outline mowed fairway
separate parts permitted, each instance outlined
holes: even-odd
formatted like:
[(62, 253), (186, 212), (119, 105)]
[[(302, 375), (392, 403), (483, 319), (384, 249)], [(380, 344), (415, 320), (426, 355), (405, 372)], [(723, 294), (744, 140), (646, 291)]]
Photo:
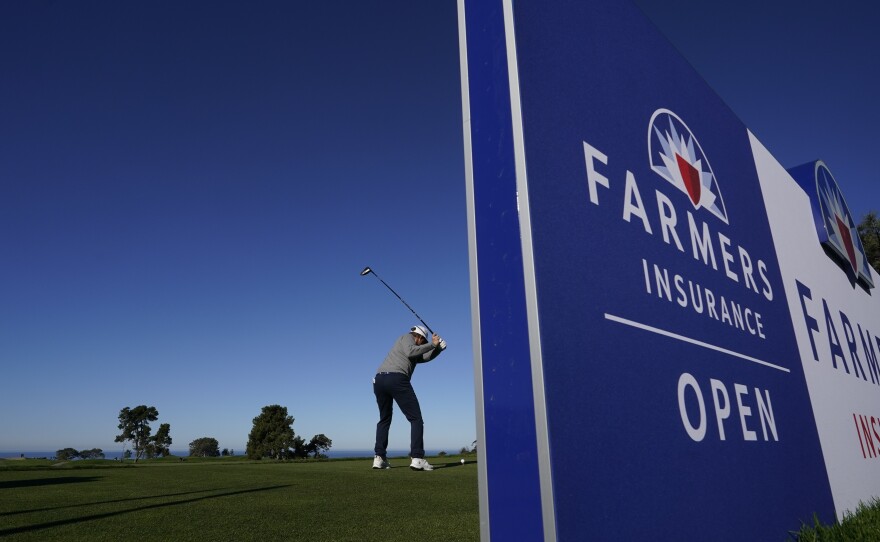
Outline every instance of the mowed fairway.
[(216, 460), (147, 462), (134, 466), (89, 467), (83, 462), (56, 467), (24, 468), (29, 462), (0, 461), (0, 538), (7, 540), (83, 540), (96, 541), (143, 540), (217, 540), (460, 541), (479, 540), (479, 522), (476, 463), (471, 458), (462, 466), (458, 457), (434, 458), (435, 472), (415, 472), (408, 469), (409, 459), (392, 459), (392, 470), (371, 470), (371, 459), (304, 463), (280, 463), (269, 461)]

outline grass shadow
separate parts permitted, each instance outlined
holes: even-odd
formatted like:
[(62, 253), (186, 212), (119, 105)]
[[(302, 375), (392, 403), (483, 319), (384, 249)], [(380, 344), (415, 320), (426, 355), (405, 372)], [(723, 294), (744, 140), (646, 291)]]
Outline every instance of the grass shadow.
[(468, 464), (475, 464), (477, 461), (466, 461), (463, 463), (459, 462), (446, 463), (442, 464), (434, 464), (434, 470), (442, 469), (447, 468), (460, 467), (464, 466)]
[(148, 496), (109, 500), (49, 507), (15, 511), (11, 512), (0, 512), (0, 517), (42, 512), (71, 508), (83, 507), (117, 503), (171, 497), (224, 490), (225, 488), (210, 489), (184, 492)]
[(155, 504), (138, 507), (120, 511), (97, 514), (70, 519), (54, 521), (45, 523), (4, 529), (0, 529), (0, 537), (15, 534), (29, 532), (78, 523), (112, 517), (129, 513), (147, 510), (167, 507), (196, 502), (208, 499), (252, 493), (290, 487), (289, 485), (278, 485), (268, 487), (226, 492), (217, 494), (191, 498), (172, 502)]
[(100, 480), (101, 477), (88, 476), (90, 477), (58, 477), (22, 480), (0, 481), (0, 489), (6, 489), (32, 487), (61, 484), (92, 482)]

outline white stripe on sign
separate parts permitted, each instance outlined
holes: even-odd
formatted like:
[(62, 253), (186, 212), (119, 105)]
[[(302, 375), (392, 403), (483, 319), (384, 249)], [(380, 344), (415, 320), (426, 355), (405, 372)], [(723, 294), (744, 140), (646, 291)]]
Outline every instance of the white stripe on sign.
[(694, 339), (668, 331), (630, 320), (606, 313), (605, 318), (611, 321), (626, 325), (678, 340), (723, 353), (749, 361), (774, 369), (788, 373), (790, 373), (790, 369), (717, 346)]

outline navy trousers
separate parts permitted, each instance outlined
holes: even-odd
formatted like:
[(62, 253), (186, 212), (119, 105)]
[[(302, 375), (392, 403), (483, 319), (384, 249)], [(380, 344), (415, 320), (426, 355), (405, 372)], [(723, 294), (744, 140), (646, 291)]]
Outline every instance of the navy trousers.
[(378, 373), (375, 378), (373, 388), (379, 410), (380, 418), (376, 429), (375, 454), (384, 458), (387, 452), (389, 430), (391, 425), (393, 410), (393, 402), (396, 402), (401, 411), (411, 425), (410, 458), (424, 458), (425, 453), (424, 449), (423, 432), (424, 425), (419, 403), (411, 384), (408, 376), (400, 373)]

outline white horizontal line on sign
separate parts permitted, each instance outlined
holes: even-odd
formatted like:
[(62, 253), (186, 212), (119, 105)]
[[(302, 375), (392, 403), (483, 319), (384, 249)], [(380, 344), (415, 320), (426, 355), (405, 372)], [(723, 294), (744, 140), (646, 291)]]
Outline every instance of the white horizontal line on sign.
[(626, 325), (685, 342), (723, 353), (762, 365), (774, 369), (788, 373), (790, 373), (790, 369), (780, 366), (752, 357), (714, 345), (661, 329), (606, 313), (605, 318), (611, 321)]

